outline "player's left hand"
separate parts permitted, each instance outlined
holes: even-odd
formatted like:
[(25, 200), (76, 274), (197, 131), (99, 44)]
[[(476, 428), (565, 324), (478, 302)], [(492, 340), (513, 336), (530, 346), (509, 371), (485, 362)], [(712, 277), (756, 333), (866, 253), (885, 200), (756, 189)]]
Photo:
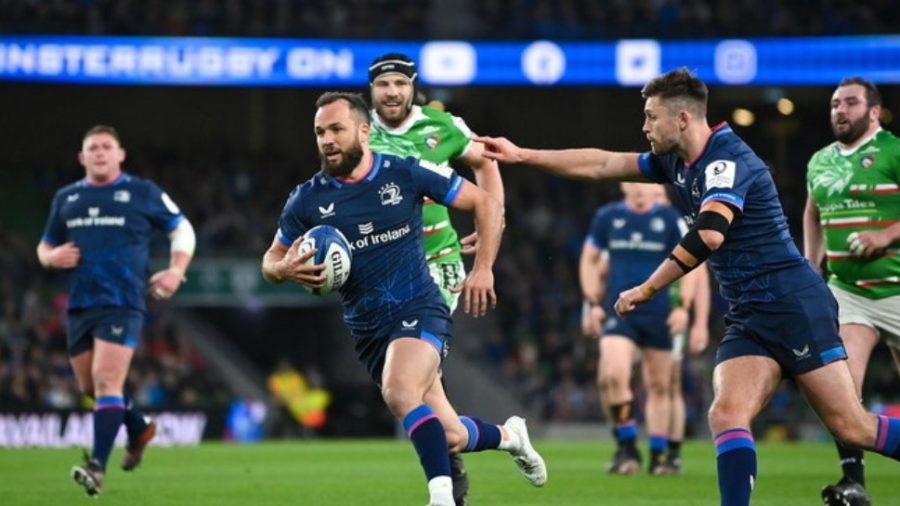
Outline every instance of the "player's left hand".
[(455, 293), (463, 292), (464, 304), (464, 310), (466, 313), (476, 317), (484, 316), (488, 310), (496, 307), (497, 299), (494, 289), (494, 276), (490, 269), (476, 269), (471, 271), (462, 285), (449, 289)]
[(853, 254), (867, 258), (878, 255), (883, 254), (885, 249), (892, 243), (891, 238), (884, 230), (875, 230), (871, 231), (853, 232), (847, 238), (848, 247)]
[(180, 286), (184, 279), (184, 273), (174, 268), (169, 268), (156, 273), (150, 278), (148, 291), (153, 298), (158, 300), (167, 299), (173, 296)]
[(651, 299), (641, 290), (640, 285), (620, 293), (617, 301), (614, 306), (616, 313), (621, 317), (634, 310), (637, 305), (644, 303)]

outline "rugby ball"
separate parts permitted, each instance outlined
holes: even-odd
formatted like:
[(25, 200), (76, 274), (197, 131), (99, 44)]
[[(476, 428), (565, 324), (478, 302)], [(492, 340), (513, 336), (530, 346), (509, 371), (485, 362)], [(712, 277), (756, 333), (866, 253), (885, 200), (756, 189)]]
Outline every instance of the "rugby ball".
[(349, 276), (350, 272), (352, 256), (350, 245), (345, 236), (336, 228), (329, 225), (320, 225), (307, 230), (298, 246), (298, 254), (303, 254), (313, 249), (318, 250), (306, 263), (312, 265), (325, 264), (325, 268), (322, 273), (326, 278), (322, 288), (312, 288), (302, 285), (307, 291), (317, 295), (326, 295), (339, 288), (345, 283)]

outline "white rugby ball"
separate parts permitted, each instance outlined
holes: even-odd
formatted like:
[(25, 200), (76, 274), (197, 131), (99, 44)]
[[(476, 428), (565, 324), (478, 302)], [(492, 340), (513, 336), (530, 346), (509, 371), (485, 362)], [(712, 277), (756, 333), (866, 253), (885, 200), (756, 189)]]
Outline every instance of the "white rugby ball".
[(303, 254), (315, 248), (317, 252), (306, 262), (313, 265), (324, 264), (325, 268), (322, 272), (326, 279), (322, 288), (311, 288), (302, 284), (306, 290), (317, 295), (326, 295), (339, 288), (345, 283), (349, 276), (351, 267), (352, 253), (349, 243), (344, 235), (336, 228), (329, 225), (320, 225), (307, 230), (298, 246), (298, 253)]

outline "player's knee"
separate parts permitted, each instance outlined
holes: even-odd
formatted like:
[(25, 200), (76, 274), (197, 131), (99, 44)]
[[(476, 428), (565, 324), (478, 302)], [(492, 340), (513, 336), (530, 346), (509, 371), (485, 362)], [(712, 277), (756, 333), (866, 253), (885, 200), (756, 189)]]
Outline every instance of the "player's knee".
[(646, 386), (649, 396), (656, 397), (669, 398), (672, 392), (671, 385), (663, 381), (659, 380), (653, 380), (648, 382)]
[(468, 435), (464, 427), (460, 423), (458, 427), (445, 427), (445, 433), (449, 449), (451, 453), (460, 453), (466, 446)]
[(864, 419), (852, 415), (848, 413), (839, 413), (830, 417), (825, 422), (827, 428), (834, 438), (844, 445), (856, 447), (863, 447), (870, 446), (874, 438), (867, 429)]
[(623, 377), (623, 375), (612, 372), (600, 372), (598, 384), (601, 390), (605, 392), (618, 391), (629, 387), (627, 379)]
[(94, 371), (93, 376), (92, 395), (96, 397), (110, 395), (121, 395), (123, 386), (117, 376), (111, 372), (99, 370), (100, 371)]
[(713, 433), (716, 434), (724, 430), (737, 427), (746, 427), (750, 425), (750, 416), (745, 409), (740, 403), (724, 401), (719, 398), (713, 401), (708, 412), (708, 417), (709, 425)]
[(421, 392), (417, 392), (417, 390), (406, 385), (398, 384), (393, 385), (383, 385), (381, 393), (386, 404), (397, 417), (401, 417), (424, 402)]

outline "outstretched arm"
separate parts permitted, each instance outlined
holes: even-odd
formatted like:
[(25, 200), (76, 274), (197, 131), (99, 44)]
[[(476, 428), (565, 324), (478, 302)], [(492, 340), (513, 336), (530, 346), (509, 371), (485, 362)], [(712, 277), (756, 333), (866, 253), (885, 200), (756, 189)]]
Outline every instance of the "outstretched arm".
[(649, 182), (640, 169), (638, 163), (639, 153), (614, 152), (593, 148), (554, 150), (539, 150), (519, 147), (504, 137), (492, 137), (476, 136), (475, 140), (484, 144), (485, 148), (484, 157), (510, 164), (527, 164), (553, 174), (572, 179)]

